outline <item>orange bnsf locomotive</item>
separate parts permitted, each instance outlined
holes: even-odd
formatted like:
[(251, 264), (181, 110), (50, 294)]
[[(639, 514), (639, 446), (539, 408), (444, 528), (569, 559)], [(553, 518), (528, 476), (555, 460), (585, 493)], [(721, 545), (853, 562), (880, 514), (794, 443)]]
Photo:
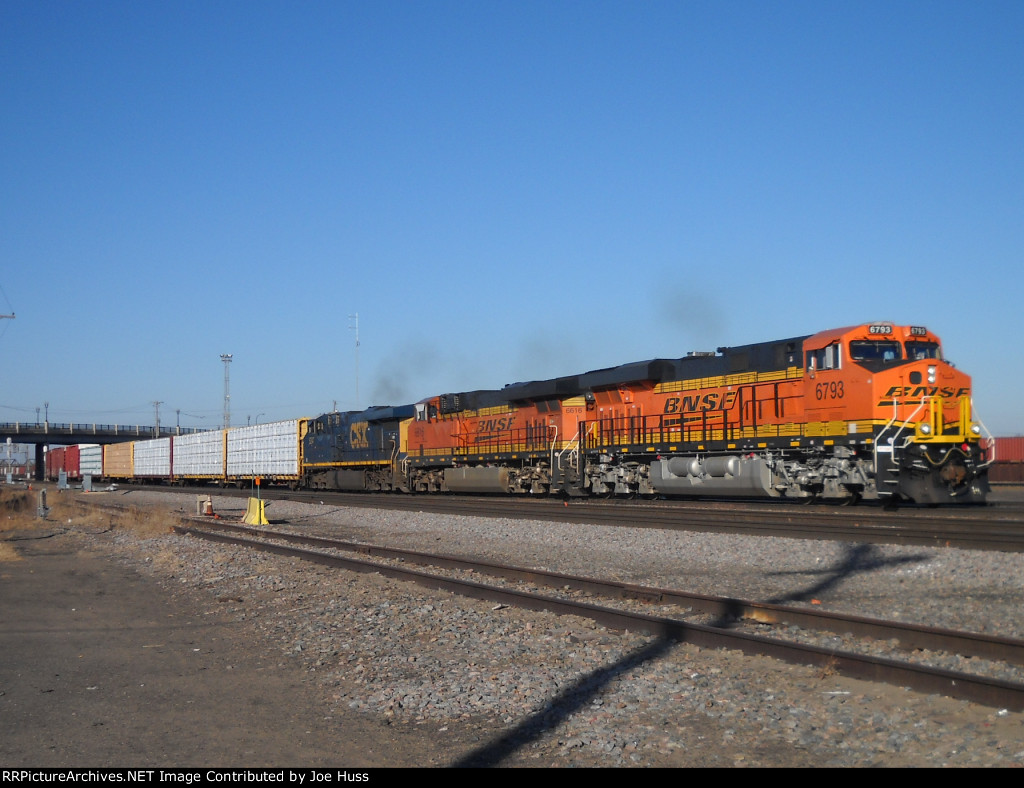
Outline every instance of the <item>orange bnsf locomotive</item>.
[(311, 421), (303, 443), (303, 485), (315, 488), (596, 496), (781, 497), (803, 501), (901, 500), (922, 503), (982, 503), (988, 491), (985, 430), (973, 415), (970, 378), (944, 360), (939, 338), (924, 327), (877, 322), (804, 336), (624, 365), (555, 379), (512, 384), (500, 389), (434, 396), (410, 406), (325, 415)]

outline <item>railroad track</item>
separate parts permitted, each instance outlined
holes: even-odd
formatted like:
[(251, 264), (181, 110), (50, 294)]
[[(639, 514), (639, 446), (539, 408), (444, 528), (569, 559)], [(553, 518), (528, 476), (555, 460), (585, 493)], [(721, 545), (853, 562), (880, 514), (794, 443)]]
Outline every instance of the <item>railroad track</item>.
[(939, 547), (1024, 553), (1024, 494), (1016, 488), (1002, 500), (988, 506), (936, 509), (929, 507), (905, 506), (895, 509), (874, 505), (839, 507), (824, 505), (801, 505), (783, 501), (746, 502), (702, 500), (594, 500), (568, 501), (546, 498), (405, 495), (314, 491), (293, 491), (268, 487), (258, 492), (233, 488), (144, 486), (120, 489), (123, 493), (134, 489), (239, 498), (258, 496), (266, 499), (375, 509), (597, 525), (848, 542), (864, 544)]
[[(681, 641), (708, 648), (735, 649), (857, 678), (903, 686), (923, 693), (934, 693), (1011, 711), (1024, 711), (1024, 682), (1020, 678), (1024, 664), (1024, 641), (845, 615), (816, 610), (686, 593), (679, 591), (473, 561), (456, 557), (383, 547), (217, 521), (197, 520), (195, 524), (174, 526), (175, 532), (355, 571), (373, 573), (502, 605), (589, 618), (608, 628), (645, 632), (668, 640)], [(951, 670), (933, 664), (944, 654), (956, 654), (980, 665), (977, 674)], [(877, 655), (878, 642), (897, 642), (899, 657)], [(651, 615), (653, 605), (664, 606), (665, 615)], [(480, 577), (492, 578), (495, 583), (481, 583)]]
[[(768, 502), (750, 503), (702, 501), (569, 501), (500, 497), (379, 495), (369, 494), (301, 492), (265, 490), (259, 494), (266, 499), (402, 511), (427, 512), (474, 517), (492, 517), (703, 532), (866, 543), (1020, 552), (1024, 551), (1024, 516), (1017, 506), (970, 507), (940, 511), (912, 506), (892, 511), (879, 506), (842, 507), (810, 506)], [(216, 495), (248, 498), (253, 491), (217, 490)], [(209, 488), (192, 488), (188, 492), (211, 494)]]

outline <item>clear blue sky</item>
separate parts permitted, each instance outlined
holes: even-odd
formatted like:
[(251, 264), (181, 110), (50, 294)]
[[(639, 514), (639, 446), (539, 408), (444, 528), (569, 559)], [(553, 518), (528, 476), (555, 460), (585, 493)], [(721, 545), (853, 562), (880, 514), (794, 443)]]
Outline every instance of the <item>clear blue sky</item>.
[(927, 325), (944, 339), (947, 356), (975, 378), (975, 407), (993, 434), (1024, 434), (1024, 359), (1017, 325), (1024, 287), (1024, 2), (672, 0), (346, 2), (1, 0), (0, 10), (0, 312), (18, 317), (0, 321), (0, 421), (32, 420), (47, 401), (50, 421), (151, 424), (159, 401), (161, 423), (216, 427), (224, 414), (224, 353), (230, 353), (231, 424), (272, 421), (481, 388), (882, 319)]

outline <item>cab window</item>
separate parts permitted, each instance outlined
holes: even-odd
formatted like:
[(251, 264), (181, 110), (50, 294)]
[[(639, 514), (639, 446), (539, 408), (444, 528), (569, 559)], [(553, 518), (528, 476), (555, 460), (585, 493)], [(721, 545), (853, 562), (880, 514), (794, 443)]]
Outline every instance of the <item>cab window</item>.
[(437, 420), (438, 414), (437, 406), (431, 403), (417, 403), (415, 406), (415, 421), (433, 421)]
[(851, 358), (855, 361), (882, 361), (887, 362), (899, 360), (902, 356), (900, 342), (891, 340), (859, 340), (850, 342), (850, 350)]
[(812, 370), (839, 369), (841, 365), (840, 343), (836, 342), (818, 350), (811, 350), (807, 352), (807, 369)]
[(940, 344), (934, 342), (918, 341), (907, 341), (906, 347), (907, 358), (912, 360), (929, 359), (942, 359)]

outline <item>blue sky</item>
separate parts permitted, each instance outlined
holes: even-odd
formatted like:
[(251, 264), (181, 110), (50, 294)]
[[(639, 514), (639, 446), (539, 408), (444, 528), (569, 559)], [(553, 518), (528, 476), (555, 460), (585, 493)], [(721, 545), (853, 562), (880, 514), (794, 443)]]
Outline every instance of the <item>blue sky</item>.
[(1, 0), (0, 19), (0, 313), (18, 315), (0, 322), (0, 421), (31, 421), (47, 401), (50, 421), (151, 424), (158, 405), (161, 422), (212, 428), (224, 421), (224, 353), (230, 353), (231, 425), (317, 415), (328, 410), (412, 402), (430, 394), (484, 388), (875, 320), (927, 325), (944, 339), (947, 357), (974, 376), (976, 410), (994, 435), (1024, 435), (1024, 356), (1013, 324), (1024, 290), (1024, 2), (555, 1), (185, 2)]

